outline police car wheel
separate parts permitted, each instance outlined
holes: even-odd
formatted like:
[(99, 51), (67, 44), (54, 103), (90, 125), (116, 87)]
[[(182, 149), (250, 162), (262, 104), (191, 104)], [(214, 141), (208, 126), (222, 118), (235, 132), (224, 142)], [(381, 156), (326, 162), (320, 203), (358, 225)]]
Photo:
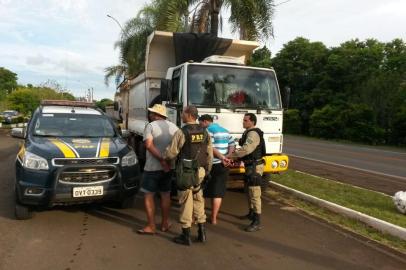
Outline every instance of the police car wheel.
[(15, 216), (17, 220), (25, 220), (30, 219), (33, 217), (33, 213), (31, 209), (27, 206), (22, 205), (16, 202), (15, 205)]

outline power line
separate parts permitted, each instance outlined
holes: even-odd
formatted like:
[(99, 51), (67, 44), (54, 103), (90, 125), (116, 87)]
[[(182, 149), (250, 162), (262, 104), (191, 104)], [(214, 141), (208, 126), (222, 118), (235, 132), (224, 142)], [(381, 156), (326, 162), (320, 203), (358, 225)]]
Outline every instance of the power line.
[(289, 2), (293, 0), (287, 0), (276, 4), (274, 4), (275, 8), (277, 6), (280, 6), (281, 5)]

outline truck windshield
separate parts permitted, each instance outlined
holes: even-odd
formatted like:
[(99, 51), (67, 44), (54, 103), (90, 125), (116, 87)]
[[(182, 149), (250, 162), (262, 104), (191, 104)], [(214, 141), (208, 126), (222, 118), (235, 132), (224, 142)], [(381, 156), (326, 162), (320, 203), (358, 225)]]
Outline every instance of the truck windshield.
[(228, 67), (193, 65), (189, 65), (188, 70), (188, 99), (189, 103), (194, 105), (213, 106), (227, 107), (272, 109), (274, 110), (281, 109), (280, 98), (279, 92), (274, 73), (270, 71)]
[(111, 122), (105, 116), (99, 115), (71, 114), (41, 114), (36, 120), (33, 135), (40, 136), (76, 137), (114, 137), (116, 134)]

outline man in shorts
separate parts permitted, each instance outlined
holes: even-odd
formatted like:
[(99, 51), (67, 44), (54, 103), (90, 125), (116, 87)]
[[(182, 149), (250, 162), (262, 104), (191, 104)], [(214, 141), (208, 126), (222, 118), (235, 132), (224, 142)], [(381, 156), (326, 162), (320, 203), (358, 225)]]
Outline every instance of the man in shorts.
[(205, 114), (199, 117), (199, 122), (202, 127), (206, 128), (211, 138), (213, 146), (213, 165), (208, 182), (204, 190), (204, 198), (211, 198), (212, 208), (211, 217), (210, 222), (215, 225), (217, 222), (217, 217), (226, 189), (226, 184), (229, 174), (229, 170), (226, 166), (228, 161), (225, 157), (227, 154), (233, 152), (235, 147), (235, 143), (233, 138), (226, 129), (222, 127), (217, 123), (213, 123), (213, 119), (211, 115)]
[(162, 154), (170, 143), (174, 134), (179, 129), (176, 125), (165, 119), (167, 118), (166, 107), (160, 104), (155, 104), (153, 107), (148, 109), (151, 122), (146, 125), (144, 132), (144, 142), (146, 149), (146, 162), (142, 179), (141, 190), (144, 194), (144, 201), (148, 224), (144, 228), (137, 231), (140, 234), (155, 234), (156, 229), (155, 220), (155, 210), (154, 195), (157, 191), (160, 193), (162, 214), (161, 231), (167, 231), (170, 225), (169, 221), (170, 199), (172, 167), (168, 162), (163, 159)]

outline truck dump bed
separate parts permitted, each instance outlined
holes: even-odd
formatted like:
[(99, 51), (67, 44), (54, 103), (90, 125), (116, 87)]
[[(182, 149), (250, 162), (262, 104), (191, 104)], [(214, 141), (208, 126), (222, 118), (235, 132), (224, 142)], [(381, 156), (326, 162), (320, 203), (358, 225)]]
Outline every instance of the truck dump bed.
[[(145, 68), (147, 78), (165, 78), (166, 72), (169, 67), (173, 67), (180, 64), (191, 60), (200, 62), (206, 57), (210, 56), (213, 54), (220, 54), (225, 56), (240, 57), (244, 57), (245, 62), (249, 59), (254, 49), (255, 49), (259, 46), (258, 42), (253, 41), (237, 40), (214, 38), (212, 36), (204, 34), (184, 33), (176, 33), (159, 31), (155, 31), (149, 36), (147, 46)], [(214, 48), (215, 53), (211, 53), (207, 51), (207, 45), (210, 41), (217, 42), (218, 48)], [(205, 52), (201, 52), (201, 50), (206, 50)], [(175, 42), (177, 47), (175, 48)], [(227, 45), (227, 48), (223, 48)]]

